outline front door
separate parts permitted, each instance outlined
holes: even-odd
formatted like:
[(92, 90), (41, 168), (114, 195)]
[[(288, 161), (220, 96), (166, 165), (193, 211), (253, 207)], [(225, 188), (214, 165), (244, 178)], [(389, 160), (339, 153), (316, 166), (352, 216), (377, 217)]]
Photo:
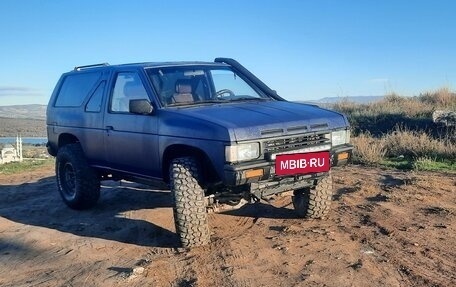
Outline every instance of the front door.
[(105, 149), (109, 166), (115, 169), (150, 177), (157, 177), (159, 173), (158, 140), (157, 129), (158, 119), (156, 115), (143, 115), (133, 114), (129, 112), (129, 100), (134, 99), (147, 99), (150, 101), (153, 97), (149, 96), (140, 75), (137, 71), (123, 71), (114, 75), (113, 87), (108, 105), (108, 109), (104, 121), (104, 125), (106, 130), (105, 137)]

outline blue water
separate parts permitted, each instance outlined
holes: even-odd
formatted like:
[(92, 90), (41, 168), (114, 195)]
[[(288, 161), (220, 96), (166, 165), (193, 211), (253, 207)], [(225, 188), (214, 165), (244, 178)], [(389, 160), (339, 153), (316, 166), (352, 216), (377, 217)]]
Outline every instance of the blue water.
[[(46, 144), (47, 140), (47, 138), (35, 137), (22, 137), (22, 140), (23, 144), (34, 144), (32, 145), (41, 144)], [(12, 144), (16, 144), (16, 137), (0, 137), (0, 143), (7, 144), (5, 143)]]

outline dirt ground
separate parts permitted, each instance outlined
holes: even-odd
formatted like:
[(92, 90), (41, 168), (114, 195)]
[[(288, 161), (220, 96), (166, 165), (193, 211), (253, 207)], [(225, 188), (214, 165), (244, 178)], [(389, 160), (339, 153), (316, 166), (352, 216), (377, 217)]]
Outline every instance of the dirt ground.
[(210, 214), (209, 220), (213, 232), (211, 245), (189, 250), (179, 248), (173, 224), (169, 192), (149, 189), (139, 184), (109, 182), (105, 183), (99, 204), (92, 211), (72, 211), (64, 205), (57, 192), (52, 167), (44, 167), (33, 172), (0, 177), (0, 286), (339, 286), (456, 286), (456, 174), (400, 172), (353, 166), (345, 169), (333, 171), (335, 185), (334, 202), (329, 220), (323, 221), (297, 219), (293, 212), (289, 197), (280, 197), (271, 204), (261, 203), (223, 214)]

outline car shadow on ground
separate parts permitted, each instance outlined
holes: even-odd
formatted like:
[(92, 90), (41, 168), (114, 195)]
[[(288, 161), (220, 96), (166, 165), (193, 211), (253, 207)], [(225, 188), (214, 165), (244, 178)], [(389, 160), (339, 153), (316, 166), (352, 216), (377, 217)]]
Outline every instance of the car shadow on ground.
[[(120, 186), (112, 182), (102, 188), (101, 198), (96, 206), (89, 210), (80, 211), (72, 210), (63, 203), (57, 190), (54, 177), (48, 177), (33, 183), (28, 183), (17, 185), (0, 185), (0, 216), (12, 221), (24, 224), (48, 228), (80, 236), (98, 238), (151, 247), (179, 247), (179, 238), (175, 232), (146, 220), (134, 218), (129, 211), (153, 209), (171, 207), (171, 197), (169, 192), (151, 190), (140, 185), (130, 184)], [(169, 219), (160, 219), (166, 223), (172, 222), (172, 212), (167, 212), (171, 215)]]

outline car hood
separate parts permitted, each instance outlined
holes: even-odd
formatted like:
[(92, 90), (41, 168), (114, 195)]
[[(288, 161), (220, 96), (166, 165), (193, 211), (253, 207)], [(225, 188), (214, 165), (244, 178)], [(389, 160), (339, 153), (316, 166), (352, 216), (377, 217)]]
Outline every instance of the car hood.
[(336, 129), (348, 126), (345, 116), (336, 112), (320, 108), (316, 106), (305, 104), (283, 101), (259, 101), (257, 102), (238, 102), (198, 106), (179, 108), (179, 113), (227, 128), (230, 134), (234, 135), (236, 141), (240, 141), (290, 135), (302, 133)]

